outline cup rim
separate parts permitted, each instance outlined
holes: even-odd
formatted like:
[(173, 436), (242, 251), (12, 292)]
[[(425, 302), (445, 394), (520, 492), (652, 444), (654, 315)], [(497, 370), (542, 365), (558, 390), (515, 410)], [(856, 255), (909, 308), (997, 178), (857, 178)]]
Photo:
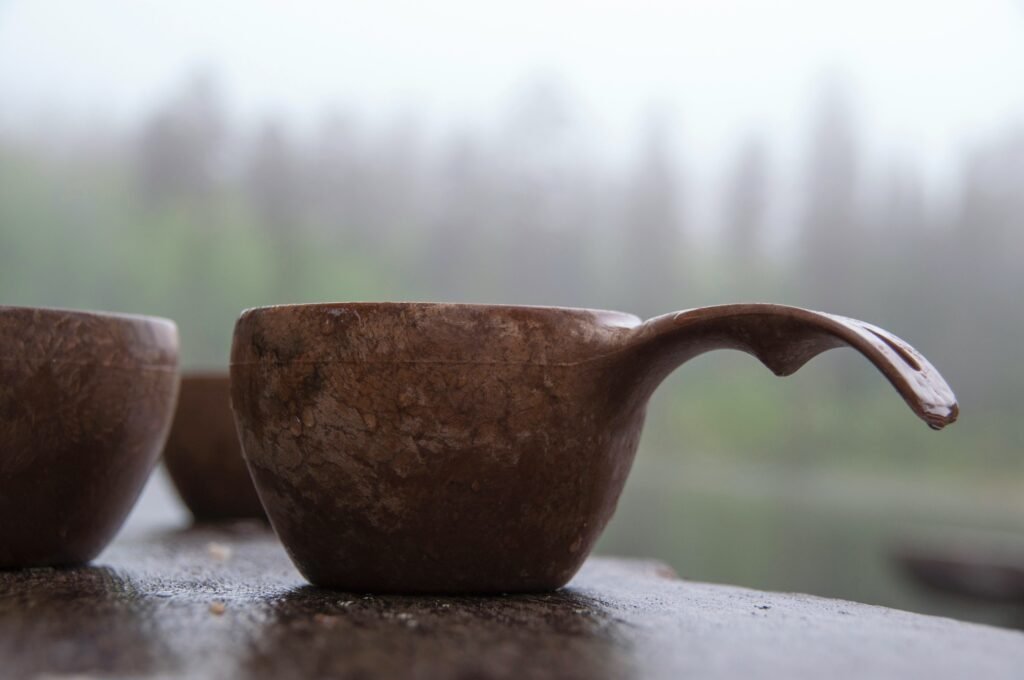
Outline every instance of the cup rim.
[[(112, 330), (108, 337), (102, 337), (100, 333), (84, 331), (80, 336), (80, 342), (72, 343), (68, 349), (45, 342), (26, 345), (17, 342), (17, 332), (0, 334), (0, 362), (26, 362), (41, 361), (53, 365), (86, 365), (110, 368), (146, 368), (160, 370), (177, 370), (179, 343), (177, 324), (172, 320), (164, 317), (127, 313), (39, 306), (0, 305), (0, 321), (17, 318), (27, 328), (49, 328), (70, 320), (95, 324)], [(106, 360), (94, 356), (100, 350), (106, 350)]]
[(180, 372), (180, 379), (182, 384), (187, 382), (195, 384), (204, 383), (217, 383), (230, 381), (230, 370), (227, 366), (222, 369), (218, 368), (205, 368), (185, 369)]
[(413, 309), (421, 310), (434, 309), (459, 309), (468, 311), (531, 312), (598, 315), (604, 317), (643, 321), (634, 314), (611, 309), (564, 306), (494, 303), (467, 303), (459, 302), (402, 300), (386, 301), (341, 301), (275, 304), (245, 308), (240, 313), (240, 318), (258, 314), (283, 313), (292, 310), (307, 310), (319, 308), (324, 310), (337, 309), (365, 309), (369, 310), (378, 309), (384, 310)]
[(65, 316), (102, 319), (106, 320), (119, 321), (168, 324), (176, 327), (176, 323), (171, 319), (161, 316), (102, 310), (82, 309), (47, 306), (17, 305), (0, 304), (0, 315), (9, 312), (38, 312), (46, 314), (59, 314)]
[[(247, 309), (240, 314), (234, 329), (230, 362), (233, 374), (237, 366), (273, 364), (397, 364), (566, 365), (578, 363), (580, 352), (592, 358), (602, 355), (607, 344), (620, 345), (623, 337), (642, 327), (643, 321), (635, 315), (611, 310), (568, 307), (432, 302), (339, 302), (277, 305)], [(385, 335), (409, 329), (408, 342), (381, 341), (375, 327), (379, 321)], [(353, 339), (360, 335), (365, 328), (367, 342), (335, 341), (343, 336)], [(551, 341), (564, 327), (568, 330), (564, 342)], [(461, 333), (467, 342), (450, 341)], [(529, 338), (546, 339), (540, 346)], [(512, 332), (510, 328), (520, 328), (522, 333)], [(437, 328), (440, 336), (428, 331)]]

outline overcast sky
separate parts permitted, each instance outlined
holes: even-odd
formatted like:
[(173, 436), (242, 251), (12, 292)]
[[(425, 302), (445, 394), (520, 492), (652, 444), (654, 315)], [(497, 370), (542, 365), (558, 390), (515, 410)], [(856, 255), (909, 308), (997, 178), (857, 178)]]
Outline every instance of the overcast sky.
[(328, 105), (346, 106), (376, 119), (412, 109), (439, 127), (495, 120), (524, 85), (537, 77), (564, 84), (588, 134), (614, 147), (634, 138), (641, 120), (653, 108), (674, 119), (691, 163), (725, 157), (750, 130), (764, 130), (779, 148), (794, 149), (806, 125), (813, 87), (828, 74), (841, 74), (856, 100), (861, 128), (876, 154), (915, 154), (930, 174), (939, 173), (969, 147), (1014, 119), (1024, 121), (1024, 4), (1021, 0), (821, 2), (817, 0), (598, 3), (520, 0), (510, 3), (393, 1), (312, 3), (251, 0), (180, 0), (160, 3), (137, 0), (0, 0), (0, 115), (10, 123), (45, 110), (130, 121), (151, 108), (198, 66), (219, 74), (235, 113), (244, 117), (274, 112), (312, 119)]

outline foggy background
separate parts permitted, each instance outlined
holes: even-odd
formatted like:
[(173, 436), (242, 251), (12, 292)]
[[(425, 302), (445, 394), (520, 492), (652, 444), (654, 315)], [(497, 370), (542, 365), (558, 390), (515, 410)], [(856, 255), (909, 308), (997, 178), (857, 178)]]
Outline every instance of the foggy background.
[[(911, 541), (1015, 555), (1024, 565), (1024, 429), (1021, 410), (1024, 271), (1024, 5), (1013, 2), (814, 3), (596, 4), (521, 2), (501, 9), (456, 2), (301, 5), (254, 2), (0, 2), (0, 302), (167, 315), (180, 325), (184, 368), (225, 368), (233, 322), (244, 307), (288, 302), (406, 300), (556, 305), (618, 309), (644, 316), (722, 302), (767, 301), (810, 307), (871, 321), (909, 340), (943, 372), (961, 400), (961, 422), (938, 435), (917, 421), (882, 377), (854, 352), (829, 352), (784, 381), (739, 352), (704, 355), (674, 374), (653, 398), (637, 462), (601, 551), (663, 559), (688, 578), (819, 594), (1013, 625), (1024, 625), (1020, 609), (945, 598), (917, 588), (895, 568), (890, 551)], [(161, 472), (151, 483), (130, 525), (183, 522), (187, 518)]]

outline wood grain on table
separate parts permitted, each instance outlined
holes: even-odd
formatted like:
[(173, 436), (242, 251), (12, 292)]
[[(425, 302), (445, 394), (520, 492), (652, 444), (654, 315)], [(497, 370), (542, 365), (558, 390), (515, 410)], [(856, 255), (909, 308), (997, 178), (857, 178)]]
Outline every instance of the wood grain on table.
[(605, 678), (755, 677), (804, 678), (1021, 678), (1024, 671), (1024, 633), (848, 602), (684, 581), (660, 563), (592, 557), (570, 586), (556, 593), (494, 597), (384, 596), (327, 591), (306, 585), (270, 531), (256, 524), (227, 527), (165, 531), (115, 542), (92, 566), (73, 569), (40, 569), (0, 573), (0, 677), (84, 676), (224, 678), (228, 677)]

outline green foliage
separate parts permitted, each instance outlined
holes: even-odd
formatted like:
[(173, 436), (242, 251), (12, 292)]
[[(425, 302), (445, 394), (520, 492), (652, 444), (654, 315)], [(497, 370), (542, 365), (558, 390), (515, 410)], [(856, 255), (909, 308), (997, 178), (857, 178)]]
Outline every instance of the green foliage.
[[(438, 298), (604, 306), (605, 297), (620, 299), (627, 310), (644, 297), (643, 285), (608, 285), (607, 274), (615, 271), (615, 233), (595, 232), (596, 247), (554, 255), (553, 266), (567, 270), (548, 284), (543, 251), (517, 263), (497, 243), (512, 244), (487, 225), (466, 224), (447, 236), (410, 213), (408, 225), (376, 224), (384, 208), (336, 217), (304, 211), (286, 224), (268, 223), (244, 184), (224, 184), (202, 193), (148, 201), (136, 187), (132, 163), (88, 156), (67, 160), (0, 145), (0, 300), (12, 304), (94, 308), (165, 315), (180, 322), (185, 367), (212, 367), (226, 364), (234, 318), (245, 307), (279, 303), (333, 300)], [(935, 333), (937, 320), (911, 316), (910, 338), (934, 336), (940, 354), (949, 343), (958, 350), (935, 360), (960, 378), (976, 401), (964, 405), (968, 417), (939, 437), (907, 415), (897, 396), (853, 352), (824, 354), (792, 377), (779, 381), (753, 359), (735, 352), (699, 357), (666, 382), (653, 401), (644, 446), (649, 455), (686, 454), (854, 469), (890, 470), (912, 475), (1024, 476), (1021, 429), (1014, 401), (1005, 399), (1024, 377), (1012, 337), (1021, 335), (1024, 319), (1002, 309), (971, 308), (972, 328), (959, 330), (969, 338), (984, 334), (985, 314), (999, 319), (1009, 338), (987, 339), (991, 353), (980, 357), (950, 343), (958, 328)], [(679, 280), (692, 284), (688, 294), (660, 291), (665, 305), (708, 304), (734, 299), (793, 299), (801, 272), (790, 261), (750, 263), (739, 271), (730, 265), (734, 253), (692, 245), (678, 263), (695, 262)], [(1001, 368), (988, 386), (971, 382), (971, 367), (983, 372), (996, 361)], [(528, 230), (522, 234), (537, 241), (527, 254), (556, 243), (542, 233)], [(965, 311), (935, 309), (933, 315), (962, 316)], [(880, 300), (879, 315), (892, 313)], [(871, 265), (881, 268), (884, 252)], [(451, 285), (461, 294), (444, 295)], [(882, 276), (868, 281), (876, 289)]]
[[(694, 237), (679, 214), (669, 159), (655, 152), (633, 176), (604, 177), (591, 168), (538, 163), (539, 170), (468, 147), (415, 164), (393, 140), (368, 140), (365, 151), (320, 141), (338, 157), (301, 156), (278, 130), (268, 153), (236, 153), (247, 160), (224, 180), (211, 180), (215, 135), (162, 139), (159, 130), (189, 131), (195, 127), (165, 125), (182, 111), (169, 111), (150, 127), (141, 150), (128, 138), (101, 153), (69, 150), (61, 155), (0, 141), (0, 302), (146, 313), (172, 317), (180, 325), (184, 368), (226, 366), (234, 318), (246, 307), (289, 302), (408, 299), (610, 307), (646, 314), (727, 301), (764, 300), (822, 308), (874, 321), (916, 342), (944, 372), (961, 396), (963, 420), (940, 435), (928, 430), (910, 414), (881, 377), (852, 352), (828, 352), (788, 379), (777, 379), (751, 358), (734, 352), (699, 357), (670, 378), (653, 399), (635, 473), (603, 546), (620, 553), (662, 556), (694, 578), (815, 592), (932, 611), (935, 606), (904, 588), (885, 559), (892, 536), (945, 522), (1020, 528), (1024, 481), (1024, 438), (1019, 403), (1024, 367), (1017, 357), (1024, 335), (1018, 218), (1024, 211), (1024, 192), (990, 190), (1000, 182), (967, 175), (963, 212), (928, 221), (894, 208), (873, 217), (852, 198), (847, 169), (824, 147), (813, 157), (822, 168), (840, 167), (835, 177), (814, 177), (805, 188), (809, 204), (791, 249), (769, 255), (760, 210), (766, 193), (763, 149), (743, 154), (732, 194), (725, 195), (725, 235), (710, 244)], [(999, 142), (980, 153), (1010, 186), (1020, 177)]]

